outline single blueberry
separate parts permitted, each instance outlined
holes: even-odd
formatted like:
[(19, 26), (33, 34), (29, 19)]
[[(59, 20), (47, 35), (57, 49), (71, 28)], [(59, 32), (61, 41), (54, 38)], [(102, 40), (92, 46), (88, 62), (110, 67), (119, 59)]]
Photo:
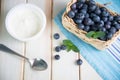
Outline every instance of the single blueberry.
[(74, 13), (78, 13), (78, 11), (79, 10), (76, 9), (72, 10)]
[(106, 11), (108, 10), (104, 7), (102, 7), (100, 8), (102, 12), (105, 11)]
[(91, 18), (98, 16), (94, 13), (91, 13), (89, 14)]
[(97, 26), (102, 27), (104, 26), (104, 22), (102, 20), (96, 24)]
[(56, 52), (60, 52), (61, 49), (60, 46), (56, 46), (55, 49)]
[(118, 24), (116, 21), (113, 21), (112, 24), (114, 27), (117, 23)]
[(61, 45), (60, 49), (61, 47), (61, 50), (65, 50), (67, 47), (65, 45)]
[(78, 12), (81, 13), (86, 14), (88, 12), (84, 9), (82, 9)]
[(118, 15), (114, 17), (114, 20), (119, 21), (120, 21), (120, 16)]
[(118, 31), (120, 28), (120, 24), (116, 24), (115, 26)]
[(59, 55), (55, 55), (54, 57), (57, 61), (58, 59), (59, 61), (60, 57)]
[(117, 30), (115, 27), (111, 27), (109, 30), (110, 32), (114, 34)]
[(90, 18), (85, 18), (84, 20), (84, 24), (88, 26), (91, 25), (92, 21)]
[(78, 28), (80, 29), (84, 29), (84, 25), (82, 24), (78, 24)]
[(95, 22), (99, 22), (100, 21), (100, 17), (99, 16), (95, 16), (94, 18), (93, 16), (93, 21)]
[(111, 21), (113, 21), (114, 18), (111, 14), (109, 17), (108, 15), (108, 20)]
[(94, 12), (95, 14), (100, 15), (101, 13), (101, 11), (98, 7)]
[(76, 61), (77, 65), (80, 65), (84, 62), (80, 59), (79, 59)]
[(89, 7), (89, 11), (91, 11), (91, 12), (95, 10), (96, 9), (96, 5), (90, 5)]
[(85, 18), (89, 18), (89, 14), (87, 13), (86, 12)]
[(108, 20), (108, 19), (109, 18), (105, 17), (100, 18), (105, 22), (109, 21)]
[(96, 4), (94, 0), (88, 0), (87, 3), (89, 5), (95, 5)]
[(77, 13), (75, 17), (77, 19), (81, 19), (81, 20), (86, 16), (82, 13)]
[(78, 9), (81, 9), (83, 5), (83, 3), (79, 2), (76, 3)]
[(104, 11), (100, 14), (103, 14), (101, 15), (106, 17), (109, 16), (109, 12), (105, 11)]
[(101, 28), (100, 26), (99, 31), (106, 32), (106, 28), (102, 27)]
[(106, 36), (108, 40), (112, 38), (113, 35), (110, 31)]
[(82, 23), (82, 20), (80, 19), (74, 19), (74, 21), (77, 25), (78, 24)]
[(75, 16), (75, 12), (71, 10), (71, 11), (68, 12), (68, 17), (70, 18), (74, 18)]
[(88, 32), (90, 30), (90, 26), (85, 26), (84, 29), (84, 31)]
[(54, 34), (54, 39), (59, 39), (60, 37), (61, 36), (57, 33)]
[(107, 29), (110, 29), (111, 28), (110, 24), (106, 24), (103, 26)]
[(85, 3), (82, 7), (82, 9), (86, 9), (87, 11), (88, 5), (86, 4)]
[(71, 5), (71, 9), (74, 10), (76, 9), (76, 3), (75, 3)]

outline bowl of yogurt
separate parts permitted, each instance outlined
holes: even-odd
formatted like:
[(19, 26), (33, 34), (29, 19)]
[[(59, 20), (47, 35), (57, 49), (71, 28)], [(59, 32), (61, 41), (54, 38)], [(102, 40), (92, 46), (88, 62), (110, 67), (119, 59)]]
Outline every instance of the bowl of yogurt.
[(46, 24), (46, 17), (43, 11), (38, 7), (32, 4), (22, 4), (18, 5), (11, 9), (8, 13), (6, 17), (5, 22), (6, 28), (9, 34), (16, 39), (22, 41), (28, 41), (36, 38), (40, 36), (43, 32), (45, 28)]

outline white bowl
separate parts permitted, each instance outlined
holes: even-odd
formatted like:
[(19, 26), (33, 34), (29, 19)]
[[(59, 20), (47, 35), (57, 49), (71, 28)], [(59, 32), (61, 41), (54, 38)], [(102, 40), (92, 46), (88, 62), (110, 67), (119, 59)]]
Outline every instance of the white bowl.
[[(44, 13), (41, 9), (34, 5), (30, 4), (21, 4), (11, 9), (8, 13), (6, 17), (5, 23), (6, 27), (7, 30), (10, 35), (16, 39), (22, 41), (28, 41), (39, 37), (43, 32), (45, 28), (46, 24), (46, 17)], [(27, 36), (23, 37), (22, 37), (19, 35), (25, 36), (23, 35), (28, 35), (28, 32), (30, 36), (31, 35), (32, 36), (26, 37)], [(28, 8), (29, 10), (30, 11), (25, 13), (27, 14), (24, 15), (22, 14), (24, 14), (24, 10), (25, 12)], [(29, 16), (27, 18), (25, 17), (29, 14), (32, 14), (33, 16), (34, 17)], [(21, 17), (25, 20), (22, 21), (24, 21), (22, 24), (21, 19)], [(21, 16), (18, 17), (18, 13), (19, 14), (23, 15), (23, 16), (19, 17)], [(24, 25), (24, 24), (28, 26), (24, 28), (25, 27), (23, 27)], [(38, 32), (33, 32), (31, 31), (35, 30)], [(30, 33), (34, 33), (34, 35), (32, 34), (30, 34)], [(29, 17), (30, 17), (31, 20), (29, 20)], [(22, 25), (23, 26), (20, 27), (20, 25)], [(37, 25), (34, 27), (32, 26)], [(36, 28), (36, 29), (33, 28), (37, 27)], [(28, 29), (32, 28), (31, 29), (31, 30)], [(40, 24), (39, 22), (40, 19)], [(32, 22), (33, 24), (30, 23)], [(31, 26), (33, 27), (28, 27)], [(17, 19), (16, 17), (17, 15)], [(19, 22), (20, 19), (20, 23)], [(35, 21), (36, 19), (36, 23)], [(29, 25), (30, 24), (32, 25)], [(23, 31), (20, 31), (21, 30)], [(25, 31), (26, 30), (28, 31)]]

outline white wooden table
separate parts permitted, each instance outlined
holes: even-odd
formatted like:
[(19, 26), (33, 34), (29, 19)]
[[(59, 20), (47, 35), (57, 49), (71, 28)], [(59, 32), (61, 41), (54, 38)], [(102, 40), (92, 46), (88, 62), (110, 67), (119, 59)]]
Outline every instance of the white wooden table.
[[(28, 63), (24, 61), (25, 60), (8, 53), (2, 52), (0, 50), (0, 80), (62, 80), (102, 80), (100, 76), (96, 73), (92, 67), (87, 63), (83, 57), (78, 54), (71, 51), (72, 52), (67, 53), (66, 51), (62, 51), (59, 53), (55, 52), (54, 49), (55, 46), (60, 44), (65, 37), (60, 31), (56, 25), (54, 24), (53, 19), (58, 12), (63, 8), (65, 7), (67, 2), (69, 2), (69, 0), (1, 0), (1, 13), (0, 32), (0, 43), (5, 44), (5, 45), (27, 57), (32, 58), (39, 57), (47, 61), (48, 65), (48, 69), (44, 71), (37, 71), (31, 70)], [(6, 30), (4, 20), (5, 22), (5, 17), (8, 11), (13, 7), (22, 3), (29, 3), (34, 4), (41, 8), (44, 12), (46, 15), (47, 19), (47, 23), (46, 28), (44, 32), (38, 39), (28, 42), (21, 42), (16, 40), (9, 35)], [(83, 64), (80, 66), (76, 65), (75, 62), (78, 58), (81, 58), (83, 60)], [(60, 34), (61, 38), (58, 40), (54, 40), (53, 38), (53, 34), (56, 33), (56, 32)], [(59, 59), (58, 61), (53, 58), (55, 54), (59, 54), (61, 57), (60, 61)]]

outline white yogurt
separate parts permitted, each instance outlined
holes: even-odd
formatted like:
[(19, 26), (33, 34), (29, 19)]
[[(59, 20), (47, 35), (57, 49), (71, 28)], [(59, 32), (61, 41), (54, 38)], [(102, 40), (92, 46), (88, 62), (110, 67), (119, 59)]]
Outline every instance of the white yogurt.
[(9, 30), (8, 32), (13, 33), (11, 34), (21, 39), (25, 39), (30, 38), (34, 36), (39, 32), (40, 32), (42, 27), (43, 27), (43, 19), (42, 21), (43, 17), (41, 13), (40, 15), (40, 12), (36, 9), (32, 7), (25, 5), (27, 6), (18, 6), (15, 10), (15, 7), (12, 11), (11, 9), (10, 15), (9, 13), (7, 17), (8, 17), (7, 22), (6, 20), (7, 25), (6, 25)]

